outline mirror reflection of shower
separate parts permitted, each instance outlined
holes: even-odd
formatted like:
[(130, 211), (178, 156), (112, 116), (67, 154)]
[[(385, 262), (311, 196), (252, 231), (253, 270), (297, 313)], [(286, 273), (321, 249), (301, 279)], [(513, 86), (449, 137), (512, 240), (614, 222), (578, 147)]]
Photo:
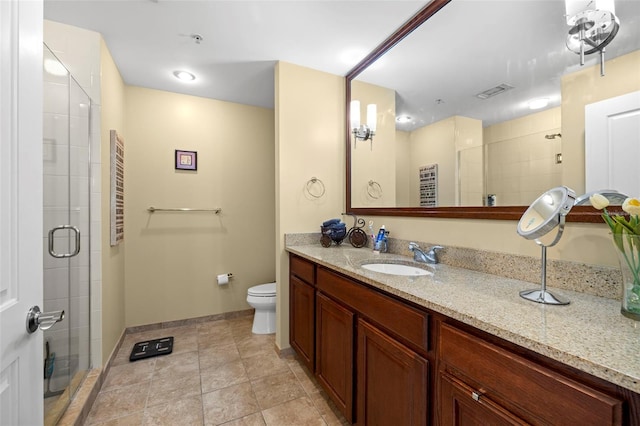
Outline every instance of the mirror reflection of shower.
[[(45, 426), (56, 424), (64, 413), (91, 366), (90, 351), (90, 259), (89, 252), (90, 242), (91, 156), (90, 121), (91, 99), (45, 43), (43, 55), (43, 209), (44, 247), (48, 247), (50, 237), (54, 246), (54, 254), (45, 251), (43, 259), (43, 311), (64, 310), (67, 315), (64, 320), (43, 332), (43, 364)], [(80, 251), (75, 255), (77, 240), (62, 224), (75, 226), (80, 232)], [(48, 235), (53, 228), (55, 234)]]

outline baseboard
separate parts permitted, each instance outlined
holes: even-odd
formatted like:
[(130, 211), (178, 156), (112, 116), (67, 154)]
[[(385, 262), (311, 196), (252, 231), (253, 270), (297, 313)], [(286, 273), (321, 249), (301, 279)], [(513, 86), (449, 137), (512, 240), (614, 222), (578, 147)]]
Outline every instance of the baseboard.
[(191, 325), (195, 324), (226, 319), (230, 319), (253, 315), (255, 309), (246, 309), (248, 310), (235, 311), (218, 314), (171, 321), (150, 324), (127, 327), (125, 330), (126, 334), (136, 333), (140, 332)]

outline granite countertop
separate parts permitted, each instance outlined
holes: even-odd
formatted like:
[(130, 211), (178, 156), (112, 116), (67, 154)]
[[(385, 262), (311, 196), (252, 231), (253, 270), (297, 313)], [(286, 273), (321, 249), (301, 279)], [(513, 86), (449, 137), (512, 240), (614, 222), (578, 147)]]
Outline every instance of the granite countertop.
[(562, 306), (545, 305), (527, 301), (519, 296), (519, 291), (539, 288), (536, 284), (441, 264), (419, 266), (433, 268), (433, 275), (411, 277), (390, 275), (369, 271), (360, 267), (363, 263), (384, 262), (396, 260), (413, 263), (411, 258), (393, 254), (377, 254), (366, 248), (357, 249), (345, 246), (333, 246), (326, 248), (316, 245), (287, 245), (286, 250), (377, 288), (465, 323), (531, 350), (636, 392), (640, 394), (640, 323), (621, 315), (619, 301), (566, 290), (549, 289), (554, 293), (568, 298), (571, 304)]

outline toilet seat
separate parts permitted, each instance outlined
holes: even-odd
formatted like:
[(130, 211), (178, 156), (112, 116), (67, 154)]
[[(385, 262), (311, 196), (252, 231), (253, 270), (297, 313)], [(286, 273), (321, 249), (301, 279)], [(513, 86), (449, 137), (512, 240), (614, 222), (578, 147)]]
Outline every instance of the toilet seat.
[(276, 296), (276, 282), (271, 283), (263, 284), (252, 287), (248, 289), (248, 295), (256, 297), (272, 297)]

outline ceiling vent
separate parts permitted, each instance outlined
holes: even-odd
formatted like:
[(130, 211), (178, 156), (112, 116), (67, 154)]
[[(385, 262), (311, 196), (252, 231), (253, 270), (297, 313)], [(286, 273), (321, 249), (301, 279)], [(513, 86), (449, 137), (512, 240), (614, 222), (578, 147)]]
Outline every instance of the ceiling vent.
[(499, 85), (492, 88), (486, 90), (476, 95), (477, 98), (485, 100), (487, 99), (503, 93), (514, 88), (514, 87), (505, 83)]

